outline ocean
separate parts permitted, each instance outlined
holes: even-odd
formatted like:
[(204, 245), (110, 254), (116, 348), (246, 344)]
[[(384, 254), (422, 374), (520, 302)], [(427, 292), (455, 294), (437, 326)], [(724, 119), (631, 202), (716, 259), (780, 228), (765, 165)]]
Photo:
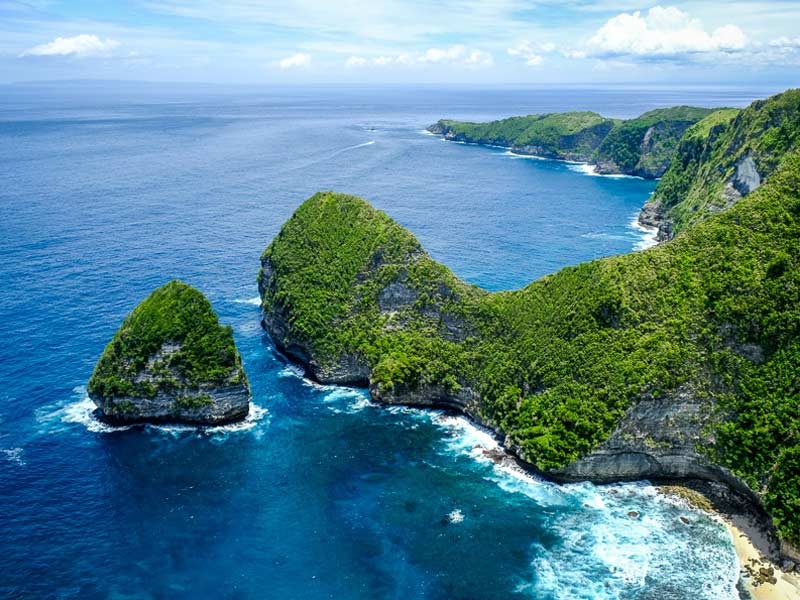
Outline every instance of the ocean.
[[(0, 598), (38, 598), (535, 599), (735, 599), (736, 560), (729, 535), (719, 522), (657, 494), (648, 482), (610, 486), (555, 485), (495, 464), (484, 455), (497, 441), (461, 417), (433, 411), (374, 405), (365, 390), (315, 385), (278, 354), (260, 327), (256, 279), (260, 254), (298, 204), (318, 190), (331, 189), (363, 196), (412, 231), (432, 255), (466, 280), (490, 290), (514, 289), (567, 265), (647, 247), (652, 236), (635, 226), (635, 217), (656, 184), (636, 178), (593, 176), (581, 165), (514, 156), (501, 149), (446, 142), (423, 131), (440, 117), (483, 120), (519, 114), (584, 109), (626, 118), (653, 108), (678, 104), (742, 106), (765, 93), (760, 90), (591, 88), (224, 88), (204, 86), (109, 86), (82, 83), (4, 86), (0, 98), (0, 517)], [(177, 277), (204, 291), (225, 323), (232, 325), (253, 389), (253, 411), (244, 424), (207, 429), (184, 427), (110, 427), (93, 420), (85, 386), (96, 360), (122, 320), (152, 289)]]

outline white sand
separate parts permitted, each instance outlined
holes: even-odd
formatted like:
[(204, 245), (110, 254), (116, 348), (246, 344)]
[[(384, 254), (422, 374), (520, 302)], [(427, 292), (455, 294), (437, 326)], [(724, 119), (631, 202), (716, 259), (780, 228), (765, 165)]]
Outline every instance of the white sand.
[[(797, 573), (785, 573), (778, 566), (764, 558), (769, 550), (769, 543), (762, 531), (744, 516), (734, 516), (718, 515), (730, 531), (743, 575), (742, 579), (746, 584), (748, 590), (756, 600), (800, 600), (800, 578)], [(746, 575), (748, 565), (754, 573), (758, 573), (760, 568), (774, 568), (775, 585), (765, 580), (755, 586), (755, 577)]]

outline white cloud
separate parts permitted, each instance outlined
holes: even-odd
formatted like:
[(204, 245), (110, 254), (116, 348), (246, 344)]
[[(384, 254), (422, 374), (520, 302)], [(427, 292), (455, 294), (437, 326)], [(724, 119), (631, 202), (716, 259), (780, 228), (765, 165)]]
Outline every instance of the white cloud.
[(527, 66), (539, 66), (544, 60), (543, 54), (553, 52), (556, 48), (555, 44), (551, 43), (544, 43), (534, 44), (526, 40), (512, 47), (507, 48), (508, 55), (523, 60)]
[(784, 36), (774, 39), (769, 42), (769, 47), (776, 48), (782, 51), (792, 51), (796, 49), (800, 49), (800, 37), (795, 38), (791, 38)]
[(308, 54), (300, 52), (278, 61), (278, 67), (283, 70), (286, 70), (299, 67), (305, 67), (310, 65), (311, 61), (311, 56)]
[(465, 62), (470, 65), (487, 66), (491, 66), (493, 63), (493, 58), (490, 53), (479, 50), (472, 50), (467, 56)]
[(369, 63), (366, 58), (359, 56), (351, 56), (345, 61), (345, 66), (350, 67), (359, 67), (364, 66)]
[(84, 57), (109, 55), (111, 51), (121, 44), (117, 41), (110, 39), (102, 39), (95, 35), (83, 34), (72, 37), (57, 37), (53, 41), (30, 48), (21, 53), (19, 57), (32, 56), (71, 56)]
[(589, 41), (591, 52), (596, 55), (615, 56), (627, 55), (639, 57), (673, 57), (692, 54), (714, 52), (731, 52), (743, 49), (748, 41), (742, 30), (734, 25), (725, 25), (716, 29), (710, 33), (704, 29), (702, 22), (677, 8), (656, 6), (651, 8), (644, 17), (640, 11), (620, 14), (608, 20)]
[(410, 65), (414, 63), (416, 59), (405, 53), (394, 55), (384, 55), (376, 57), (372, 60), (372, 64), (378, 66), (382, 66), (394, 64), (403, 65)]
[(381, 67), (393, 65), (409, 66), (414, 65), (443, 64), (459, 64), (469, 66), (489, 66), (493, 64), (493, 58), (490, 53), (479, 49), (469, 49), (462, 45), (455, 45), (444, 48), (429, 47), (426, 51), (413, 54), (404, 53), (381, 55), (369, 59), (359, 55), (353, 55), (344, 62), (347, 67), (362, 67), (370, 65)]
[(419, 57), (419, 62), (428, 63), (454, 62), (462, 58), (466, 51), (465, 47), (462, 45), (457, 45), (446, 48), (430, 48)]

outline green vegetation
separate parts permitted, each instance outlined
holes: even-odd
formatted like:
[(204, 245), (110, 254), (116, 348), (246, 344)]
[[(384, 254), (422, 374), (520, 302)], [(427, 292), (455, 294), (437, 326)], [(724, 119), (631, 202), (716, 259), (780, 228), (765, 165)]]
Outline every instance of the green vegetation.
[(650, 111), (634, 119), (626, 120), (609, 119), (592, 112), (568, 112), (514, 117), (487, 123), (476, 123), (442, 120), (429, 129), (452, 140), (508, 147), (515, 151), (553, 158), (587, 161), (599, 164), (602, 172), (619, 172), (652, 178), (662, 175), (677, 147), (678, 141), (688, 127), (715, 111), (711, 109), (680, 106)]
[(195, 396), (186, 395), (179, 396), (175, 401), (176, 408), (187, 410), (202, 408), (213, 404), (214, 400), (209, 394), (200, 394)]
[[(116, 396), (137, 397), (155, 397), (159, 390), (170, 391), (198, 387), (209, 384), (240, 384), (245, 377), (230, 327), (221, 326), (211, 305), (202, 293), (181, 281), (172, 281), (156, 290), (128, 316), (105, 349), (88, 384), (88, 390), (91, 395), (103, 398)], [(146, 368), (149, 373), (148, 377), (139, 376)]]
[[(420, 354), (415, 351), (404, 353), (399, 349), (425, 346), (430, 353), (445, 342), (435, 335), (440, 329), (439, 317), (424, 308), (459, 314), (464, 308), (463, 299), (481, 296), (483, 292), (458, 280), (448, 269), (428, 258), (412, 234), (360, 198), (322, 191), (303, 203), (261, 257), (272, 265), (274, 280), (280, 282), (279, 288), (264, 290), (263, 299), (266, 306), (291, 307), (289, 319), (293, 337), (312, 349), (315, 357), (335, 357), (349, 349), (360, 355), (368, 356), (376, 365), (381, 356), (387, 359), (376, 372), (387, 377), (394, 373), (420, 374), (422, 367), (414, 358)], [(378, 299), (379, 292), (394, 280), (414, 290), (414, 301), (397, 311), (381, 311)], [(382, 329), (393, 330), (391, 337), (406, 338), (406, 328), (413, 328), (416, 333), (398, 345), (388, 338), (376, 339), (375, 332)], [(449, 364), (440, 369), (445, 377)], [(434, 370), (436, 360), (425, 367)]]
[(663, 174), (676, 150), (682, 135), (689, 127), (715, 111), (710, 109), (682, 106), (649, 111), (634, 119), (618, 122), (598, 148), (593, 160), (599, 163), (609, 163), (616, 166), (621, 172), (649, 177), (657, 177)]
[(534, 154), (555, 158), (587, 159), (614, 125), (614, 121), (592, 112), (569, 112), (515, 117), (488, 123), (474, 123), (443, 120), (437, 123), (448, 137), (455, 140), (523, 149), (530, 146)]
[(767, 100), (756, 102), (742, 111), (729, 109), (713, 113), (688, 130), (681, 142), (675, 160), (665, 174), (656, 191), (653, 201), (658, 202), (664, 215), (672, 224), (672, 233), (677, 233), (734, 203), (739, 197), (730, 184), (739, 163), (747, 157), (751, 157), (762, 180), (768, 179), (778, 166), (786, 153), (796, 146), (800, 137), (800, 90), (789, 90)]
[[(686, 392), (716, 408), (700, 451), (740, 476), (761, 496), (783, 538), (800, 544), (800, 410), (800, 170), (800, 149), (787, 147), (766, 184), (727, 210), (698, 223), (669, 243), (641, 252), (580, 264), (543, 278), (518, 291), (488, 293), (459, 281), (449, 270), (430, 259), (411, 234), (361, 199), (329, 192), (317, 194), (302, 205), (262, 256), (271, 274), (263, 295), (265, 310), (285, 314), (291, 335), (319, 365), (337, 364), (342, 356), (361, 356), (371, 369), (371, 384), (377, 393), (433, 389), (454, 395), (470, 392), (477, 402), (471, 410), (506, 433), (524, 458), (543, 470), (557, 470), (589, 452), (607, 439), (631, 404), (656, 397), (668, 402)], [(690, 138), (723, 126), (731, 118), (738, 131), (750, 130), (743, 120), (748, 114), (757, 122), (776, 114), (769, 99), (737, 116), (730, 111), (686, 134)], [(762, 129), (761, 139), (780, 140), (788, 125), (777, 119), (778, 134)], [(695, 172), (713, 173), (713, 165), (701, 164)], [(401, 291), (388, 301), (387, 290)]]

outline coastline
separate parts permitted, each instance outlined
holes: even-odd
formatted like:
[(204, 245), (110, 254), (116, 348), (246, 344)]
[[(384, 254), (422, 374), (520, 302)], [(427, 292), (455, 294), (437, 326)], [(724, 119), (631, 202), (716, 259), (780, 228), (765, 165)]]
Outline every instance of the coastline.
[(795, 565), (794, 572), (789, 572), (780, 565), (774, 548), (768, 535), (753, 515), (726, 511), (719, 508), (707, 497), (698, 491), (679, 485), (657, 486), (660, 493), (679, 499), (696, 509), (706, 513), (725, 526), (730, 535), (739, 565), (739, 577), (737, 585), (741, 600), (797, 600), (800, 596), (800, 576)]
[(479, 146), (483, 148), (494, 148), (498, 150), (506, 150), (505, 154), (514, 158), (526, 158), (536, 160), (549, 160), (574, 166), (573, 171), (592, 177), (607, 177), (611, 179), (641, 179), (645, 181), (657, 181), (660, 177), (649, 178), (620, 172), (616, 173), (601, 173), (597, 171), (597, 164), (587, 160), (577, 160), (566, 158), (558, 158), (551, 156), (543, 156), (539, 154), (533, 154), (524, 152), (514, 151), (515, 146), (501, 146), (497, 144), (486, 144), (482, 142), (469, 142), (465, 140), (459, 140), (449, 139), (441, 134), (435, 133), (424, 128), (421, 133), (437, 137), (444, 142), (448, 142), (452, 144), (461, 144), (465, 146)]
[[(643, 478), (635, 480), (624, 478), (611, 481), (594, 481), (590, 478), (563, 478), (540, 470), (520, 457), (514, 447), (509, 447), (501, 431), (460, 407), (445, 403), (388, 402), (375, 397), (370, 388), (361, 388), (367, 392), (370, 401), (383, 408), (402, 407), (426, 410), (439, 410), (462, 418), (495, 442), (488, 446), (474, 446), (474, 450), (503, 470), (511, 473), (515, 472), (559, 484), (589, 481), (601, 486), (634, 481), (650, 481), (660, 494), (670, 497), (706, 514), (726, 527), (737, 558), (739, 575), (736, 584), (740, 600), (800, 600), (800, 563), (790, 563), (791, 571), (780, 566), (786, 562), (762, 518), (753, 506), (726, 504), (691, 487), (691, 480), (684, 482), (671, 478), (663, 480)], [(339, 387), (350, 387), (342, 384), (324, 384), (318, 381), (309, 367), (279, 347), (267, 330), (277, 354), (285, 360), (287, 365), (296, 365), (304, 372), (295, 374), (313, 385), (333, 385)]]
[(740, 589), (744, 589), (755, 600), (795, 600), (800, 597), (800, 575), (796, 572), (787, 572), (763, 555), (760, 549), (766, 541), (762, 531), (749, 518), (739, 515), (730, 516), (716, 513), (730, 533), (740, 566)]
[(586, 158), (574, 158), (547, 156), (529, 152), (521, 152), (521, 147), (499, 145), (465, 140), (451, 139), (445, 135), (426, 129), (422, 133), (437, 137), (445, 142), (505, 150), (507, 155), (517, 158), (523, 158), (539, 160), (548, 160), (575, 166), (572, 170), (589, 176), (613, 178), (627, 178), (658, 181), (660, 177), (650, 177), (622, 172), (618, 170), (610, 172), (601, 172), (597, 170), (599, 165)]
[[(484, 456), (503, 469), (517, 471), (558, 484), (588, 481), (600, 486), (635, 481), (649, 481), (664, 495), (672, 496), (719, 521), (727, 528), (739, 563), (739, 575), (736, 585), (740, 595), (739, 600), (800, 600), (800, 563), (791, 562), (790, 569), (780, 568), (789, 558), (784, 556), (777, 545), (766, 514), (759, 513), (758, 505), (731, 486), (729, 482), (712, 482), (696, 477), (620, 477), (596, 479), (590, 476), (568, 476), (542, 471), (520, 457), (518, 449), (508, 444), (508, 439), (497, 426), (480, 418), (458, 402), (426, 401), (411, 402), (376, 396), (371, 387), (366, 387), (370, 400), (386, 408), (401, 406), (422, 409), (440, 410), (460, 416), (495, 440), (496, 446), (480, 451)], [(278, 344), (262, 318), (262, 326), (271, 338), (276, 353), (284, 358), (288, 364), (297, 364), (303, 371), (302, 378), (323, 385), (349, 386), (342, 384), (320, 382), (311, 368), (302, 360)], [(739, 500), (733, 501), (730, 496), (720, 497), (704, 484), (718, 484)], [(698, 490), (692, 485), (698, 482), (702, 485)]]
[[(782, 557), (761, 515), (751, 508), (744, 510), (736, 509), (731, 505), (722, 505), (710, 496), (670, 478), (669, 483), (650, 479), (660, 494), (676, 499), (703, 513), (725, 526), (731, 538), (731, 543), (737, 558), (739, 575), (736, 584), (740, 600), (800, 600), (800, 564), (788, 563)], [(496, 448), (482, 450), (482, 454), (501, 468), (508, 471), (516, 471), (559, 484), (571, 482), (541, 471), (519, 457), (514, 449), (507, 446), (500, 432), (476, 419), (466, 411), (456, 410), (449, 406), (422, 406), (421, 408), (439, 408), (456, 414), (466, 419), (475, 427), (493, 438), (498, 443)], [(599, 486), (631, 481), (626, 479), (617, 481), (595, 482)], [(787, 564), (791, 569), (786, 569), (781, 566)]]

